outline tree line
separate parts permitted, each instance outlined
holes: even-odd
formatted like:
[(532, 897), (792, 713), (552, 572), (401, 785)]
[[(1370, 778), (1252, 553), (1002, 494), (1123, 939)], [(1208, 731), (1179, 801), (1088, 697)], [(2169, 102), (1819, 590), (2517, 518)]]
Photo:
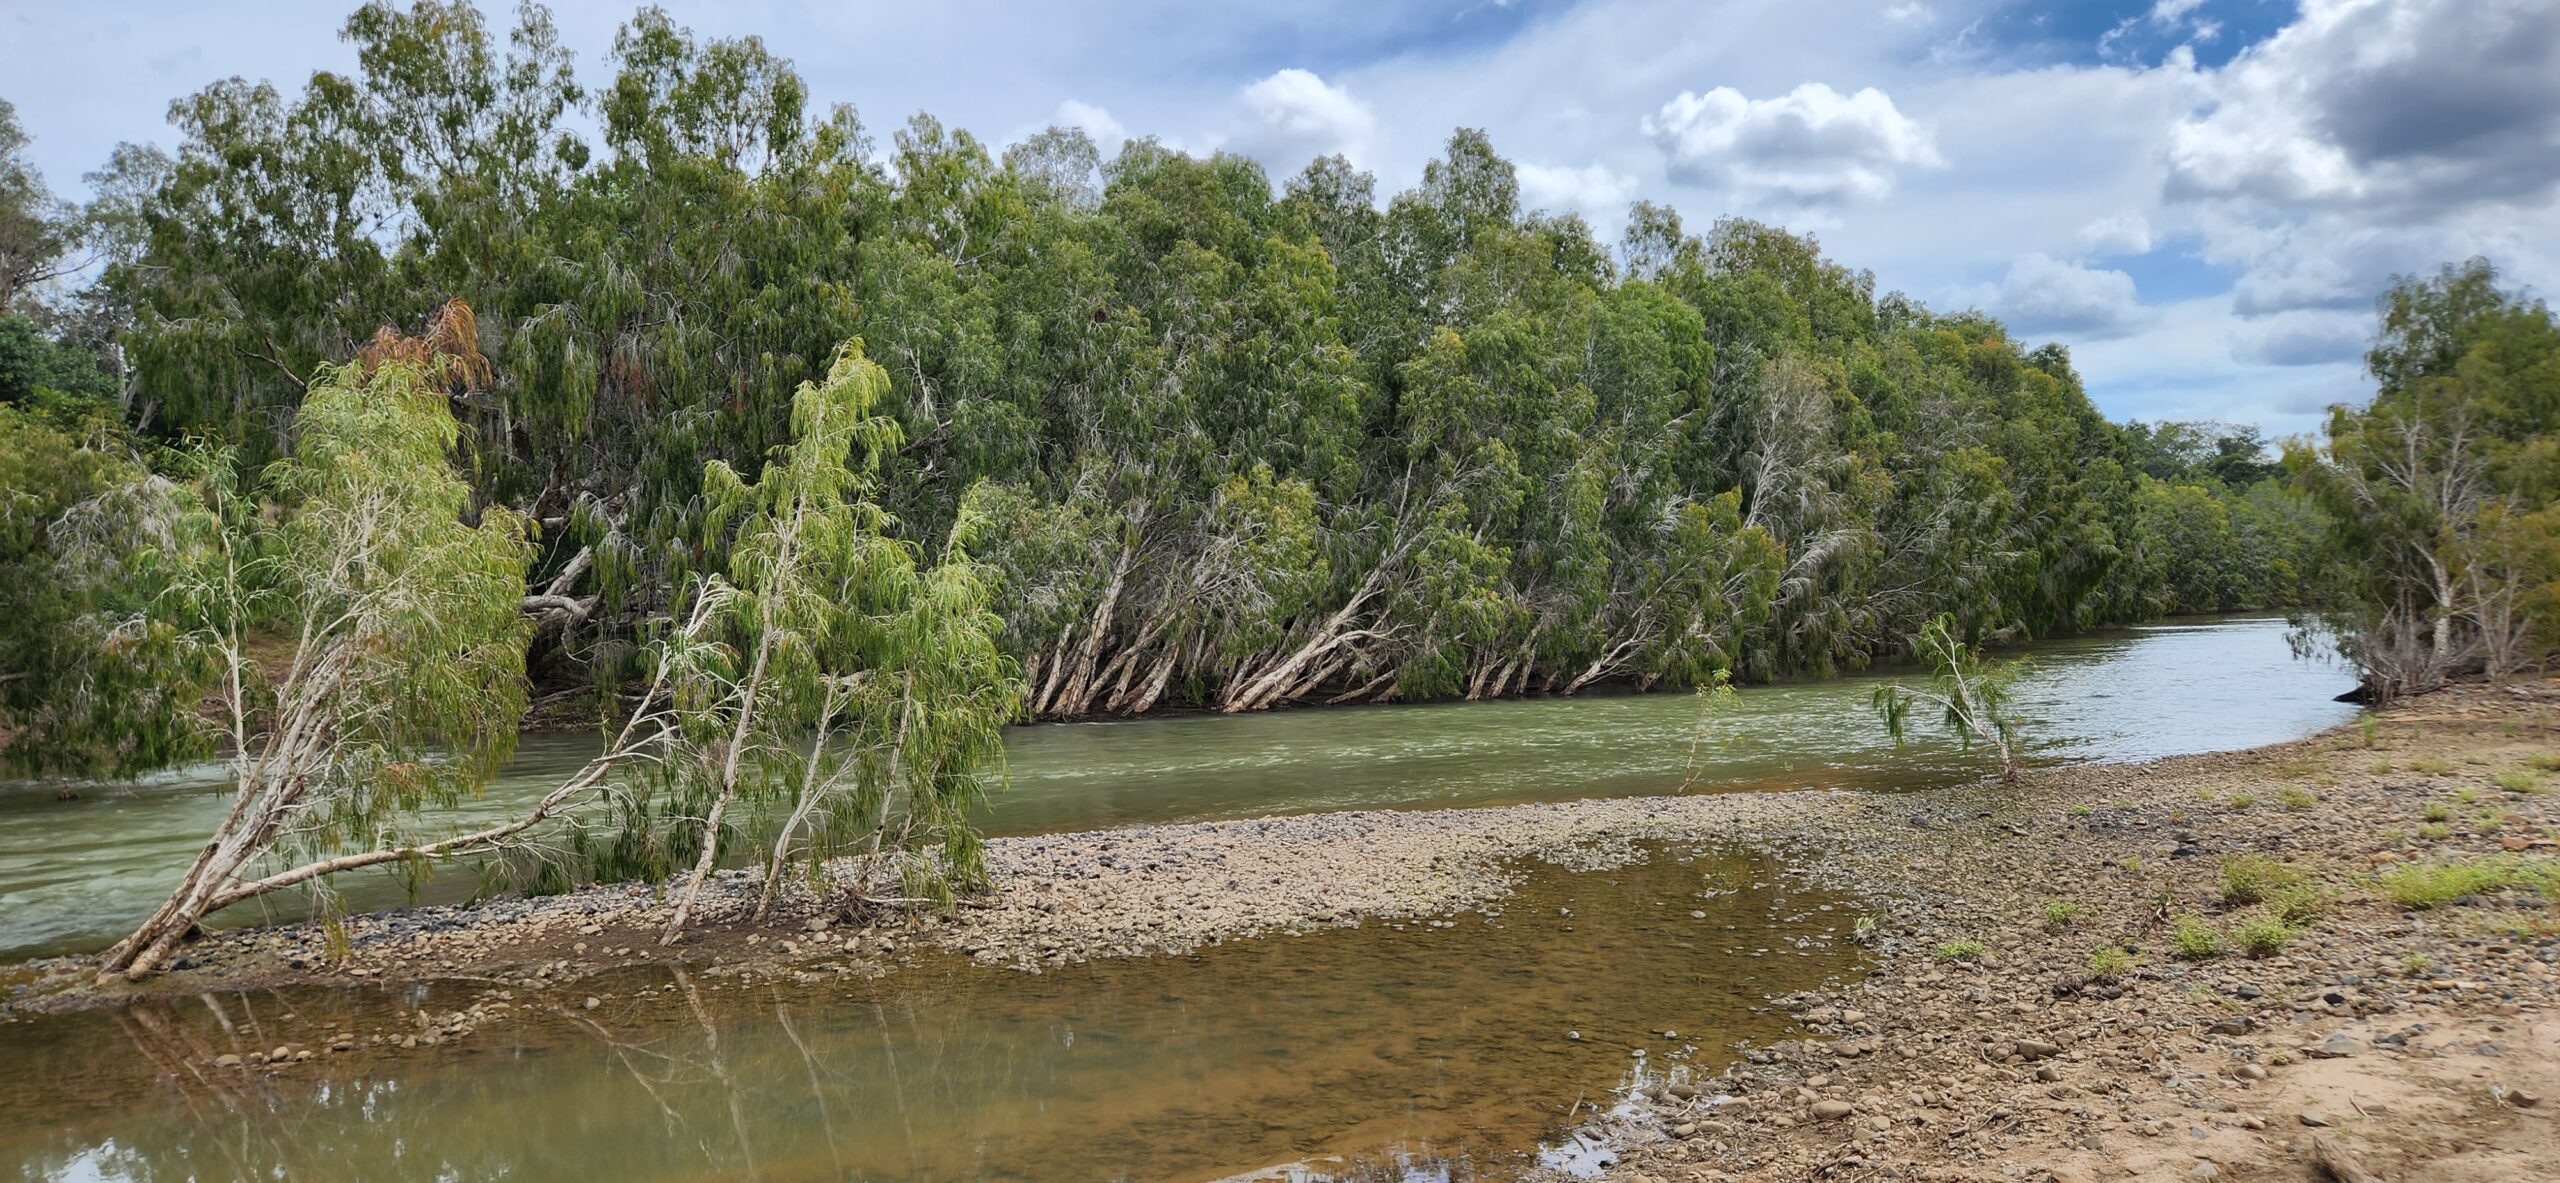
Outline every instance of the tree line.
[[(1055, 127), (999, 150), (919, 114), (879, 143), (849, 107), (816, 110), (793, 67), (755, 38), (701, 40), (650, 8), (621, 28), (604, 82), (587, 85), (538, 6), (502, 37), (467, 3), (363, 7), (345, 26), (359, 65), (290, 93), (233, 79), (173, 103), (177, 151), (118, 147), (79, 207), (51, 199), (0, 108), (1, 613), (0, 758), (23, 770), (131, 772), (219, 748), (242, 768), (243, 849), (338, 847), (391, 861), (440, 855), (395, 822), (404, 804), (470, 788), (524, 712), (525, 686), (592, 685), (635, 764), (582, 774), (576, 795), (612, 781), (621, 827), (579, 838), (597, 863), (701, 882), (740, 803), (784, 821), (770, 860), (925, 840), (908, 898), (939, 898), (975, 874), (964, 805), (1005, 719), (1581, 692), (1827, 674), (1906, 654), (1925, 630), (1946, 645), (2000, 644), (2173, 613), (2287, 607), (2318, 613), (2383, 694), (2536, 663), (2550, 651), (2553, 318), (2473, 266), (2393, 290), (2372, 362), (2382, 392), (2276, 462), (2254, 428), (2104, 420), (2058, 345), (2030, 346), (1978, 311), (1937, 312), (1825, 257), (1814, 239), (1738, 218), (1693, 233), (1671, 209), (1639, 201), (1613, 246), (1577, 217), (1524, 208), (1515, 172), (1479, 131), (1458, 130), (1412, 190), (1390, 196), (1339, 156), (1276, 180), (1252, 160), (1132, 140), (1107, 161), (1082, 131)], [(208, 871), (200, 904), (249, 886), (249, 859)]]

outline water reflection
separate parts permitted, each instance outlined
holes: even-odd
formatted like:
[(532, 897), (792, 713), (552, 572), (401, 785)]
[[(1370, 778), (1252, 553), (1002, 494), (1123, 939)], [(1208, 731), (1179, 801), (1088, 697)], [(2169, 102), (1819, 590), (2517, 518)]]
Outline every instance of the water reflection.
[(315, 1062), (270, 1079), (203, 1067), (215, 1056), (308, 1039), (308, 1028), (340, 1020), (368, 1032), (414, 1008), (440, 1015), (482, 992), (450, 985), (364, 992), (297, 991), (0, 1025), (0, 1060), (30, 1066), (21, 1087), (0, 1094), (0, 1158), (28, 1178), (151, 1180), (186, 1178), (540, 1179), (1209, 1180), (1237, 1175), (1312, 1180), (1513, 1178), (1576, 1107), (1606, 1106), (1627, 1085), (1665, 1071), (1717, 1070), (1735, 1040), (1784, 1038), (1789, 1019), (1764, 999), (1856, 972), (1849, 901), (1790, 882), (1760, 856), (1718, 852), (1593, 874), (1536, 869), (1501, 914), (1235, 943), (1184, 957), (1098, 963), (1027, 976), (933, 956), (880, 981), (749, 987), (688, 973), (637, 972), (614, 984), (617, 1001), (588, 1013), (576, 998), (516, 994), (528, 1015), (427, 1055)]

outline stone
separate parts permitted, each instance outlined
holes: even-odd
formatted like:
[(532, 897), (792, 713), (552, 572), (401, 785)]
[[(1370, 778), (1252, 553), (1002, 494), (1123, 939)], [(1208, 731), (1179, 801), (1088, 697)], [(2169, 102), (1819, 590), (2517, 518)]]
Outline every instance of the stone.
[(2013, 1043), (2015, 1054), (2029, 1061), (2049, 1058), (2059, 1054), (2061, 1048), (2054, 1043), (2031, 1039), (2019, 1039)]
[(587, 1010), (594, 1010), (600, 1007), (601, 1003), (600, 997), (592, 996), (588, 996), (583, 1000), (582, 1007)]
[(2264, 1066), (2256, 1064), (2244, 1064), (2235, 1069), (2235, 1075), (2240, 1079), (2252, 1081), (2263, 1081), (2269, 1077), (2269, 1072)]
[(2505, 1098), (2509, 1104), (2519, 1108), (2534, 1108), (2540, 1106), (2541, 1100), (2539, 1095), (2521, 1090), (2510, 1089), (2505, 1093)]
[(2231, 1036), (2246, 1035), (2254, 1029), (2254, 1020), (2247, 1016), (2236, 1016), (2218, 1021), (2209, 1028), (2209, 1034), (2220, 1036)]
[(2314, 1128), (2327, 1128), (2334, 1124), (2331, 1118), (2326, 1114), (2316, 1110), (2304, 1110), (2298, 1116), (2298, 1120), (2302, 1126)]
[(215, 1062), (218, 1068), (237, 1068), (242, 1066), (244, 1062), (243, 1057), (237, 1054), (223, 1054), (217, 1058)]
[(2308, 1051), (2314, 1058), (2329, 1059), (2354, 1057), (2368, 1050), (2364, 1044), (2344, 1034), (2337, 1034)]
[(1831, 1121), (1845, 1118), (1857, 1112), (1855, 1106), (1848, 1102), (1837, 1100), (1821, 1100), (1813, 1103), (1808, 1110), (1810, 1116), (1818, 1120)]

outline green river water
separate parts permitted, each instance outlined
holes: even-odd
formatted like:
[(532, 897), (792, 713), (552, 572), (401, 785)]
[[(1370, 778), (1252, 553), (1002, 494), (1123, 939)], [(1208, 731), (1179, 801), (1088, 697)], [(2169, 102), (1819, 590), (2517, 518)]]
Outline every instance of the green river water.
[[(0, 1160), (28, 1179), (1210, 1180), (1271, 1167), (1277, 1178), (1501, 1179), (1540, 1159), (1571, 1167), (1567, 1114), (1654, 1075), (1720, 1068), (1737, 1041), (1783, 1038), (1788, 1028), (1766, 999), (1858, 972), (1846, 933), (1857, 905), (1793, 884), (1765, 855), (1684, 849), (1607, 874), (1534, 869), (1499, 915), (1237, 942), (1184, 957), (1093, 963), (1033, 976), (925, 954), (876, 982), (756, 988), (642, 969), (600, 994), (646, 998), (585, 1013), (568, 998), (529, 998), (531, 1014), (429, 1055), (339, 1057), (273, 1078), (196, 1071), (211, 1055), (272, 1045), (276, 1028), (461, 1006), (478, 989), (457, 984), (206, 996), (183, 1004), (1, 1022)], [(1646, 793), (1832, 787), (1917, 790), (1983, 774), (1981, 760), (1937, 746), (1893, 750), (1866, 711), (1869, 680), (1752, 687), (1693, 752), (1694, 704), (1682, 694), (1357, 709), (1022, 728), (1010, 740), (1010, 781), (984, 819), (1000, 835), (1350, 808), (1439, 807)], [(2033, 648), (2034, 672), (2021, 688), (2039, 760), (2125, 760), (2284, 741), (2353, 718), (2342, 668), (2292, 656), (2281, 620), (2239, 618), (2128, 630)], [(0, 785), (0, 950), (13, 956), (100, 946), (150, 905), (218, 810), (210, 769), (133, 786)], [(531, 741), (507, 779), (452, 825), (523, 799), (584, 755), (580, 738)], [(381, 881), (349, 890), (357, 905), (398, 903), (398, 889)]]

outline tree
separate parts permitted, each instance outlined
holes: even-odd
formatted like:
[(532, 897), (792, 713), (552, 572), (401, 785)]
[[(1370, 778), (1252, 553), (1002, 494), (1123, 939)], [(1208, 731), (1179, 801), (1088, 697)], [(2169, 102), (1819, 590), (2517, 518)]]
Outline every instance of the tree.
[(1935, 669), (1928, 687), (1914, 689), (1895, 682), (1879, 686), (1872, 695), (1872, 705), (1897, 745), (1905, 740), (1914, 707), (1936, 710), (1941, 728), (1968, 750), (1977, 742), (1991, 747), (2000, 759), (2003, 783), (2014, 783), (2019, 775), (2018, 724), (2011, 704), (2011, 690), (2022, 667), (2016, 662), (1990, 662), (1957, 635), (1955, 619), (1949, 614), (1933, 618), (1911, 642), (1914, 654)]
[(500, 507), (471, 512), (469, 493), (449, 461), (459, 429), (446, 407), (446, 385), (477, 359), (465, 335), (450, 351), (388, 348), (348, 366), (322, 368), (295, 424), (295, 453), (249, 484), (229, 455), (215, 450), (196, 457), (192, 496), (168, 500), (166, 574), (156, 610), (200, 656), (232, 774), (232, 806), (166, 903), (104, 957), (102, 971), (136, 978), (155, 970), (202, 917), (309, 877), (247, 878), (252, 867), (276, 849), (323, 852), (342, 841), (369, 848), (396, 841), (401, 814), (424, 801), (450, 801), (480, 788), (509, 752), (524, 703), (522, 655), (526, 624), (517, 608), (529, 555), (522, 519)]
[[(683, 723), (671, 760), (692, 797), (707, 803), (694, 840), (698, 853), (661, 938), (669, 944), (680, 936), (721, 853), (724, 820), (738, 800), (779, 798), (789, 808), (773, 842), (759, 914), (770, 907), (787, 861), (806, 837), (808, 865), (820, 868), (827, 845), (810, 830), (862, 836), (868, 847), (856, 886), (868, 886), (870, 868), (919, 832), (935, 843), (939, 858), (907, 866), (908, 885), (938, 902), (982, 884), (984, 872), (969, 814), (983, 791), (980, 770), (1001, 756), (1000, 728), (1015, 712), (1019, 689), (995, 638), (985, 581), (965, 553), (966, 519), (932, 571), (919, 574), (914, 548), (888, 535), (889, 517), (871, 500), (884, 457), (898, 446), (898, 427), (875, 411), (890, 382), (856, 342), (843, 348), (823, 383), (804, 383), (794, 397), (791, 442), (752, 484), (716, 460), (705, 479), (711, 530), (733, 530), (727, 573), (707, 578), (696, 594), (695, 619), (708, 625), (668, 638), (657, 648)], [(899, 841), (889, 843), (894, 807), (905, 810)]]
[(2495, 270), (2475, 259), (2426, 279), (2404, 279), (2380, 299), (2381, 331), (2367, 364), (2380, 386), (2370, 406), (2333, 408), (2323, 442), (2288, 449), (2287, 463), (2300, 487), (2324, 510), (2339, 602), (2323, 616), (2345, 654), (2364, 670), (2366, 691), (2377, 700), (2430, 690), (2459, 674), (2484, 671), (2501, 676), (2551, 651), (2534, 643), (2530, 605), (2553, 574), (2547, 560), (2557, 457), (2551, 434), (2560, 428), (2560, 324), (2545, 305), (2499, 290)]

